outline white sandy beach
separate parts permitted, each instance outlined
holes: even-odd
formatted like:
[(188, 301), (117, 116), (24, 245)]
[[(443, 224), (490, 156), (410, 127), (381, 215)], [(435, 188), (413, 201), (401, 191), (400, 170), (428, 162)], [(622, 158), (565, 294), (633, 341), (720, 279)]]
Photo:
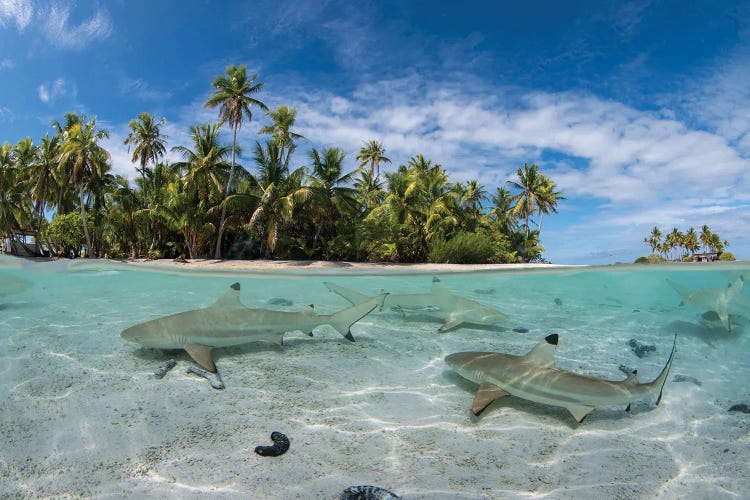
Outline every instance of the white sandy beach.
[[(750, 415), (726, 411), (731, 404), (750, 401), (748, 364), (736, 352), (748, 348), (747, 336), (710, 347), (695, 337), (682, 339), (672, 373), (694, 376), (701, 384), (668, 381), (662, 405), (654, 407), (651, 401), (637, 402), (629, 414), (621, 408), (598, 408), (579, 426), (565, 410), (507, 397), (493, 404), (477, 423), (468, 417), (475, 386), (452, 372), (443, 361), (444, 355), (464, 350), (496, 350), (524, 354), (553, 327), (562, 334), (557, 360), (561, 368), (619, 380), (618, 363), (635, 364), (644, 381), (654, 378), (666, 361), (665, 335), (632, 325), (640, 338), (658, 345), (655, 355), (638, 360), (608, 326), (618, 322), (612, 313), (593, 322), (581, 316), (588, 306), (565, 297), (565, 308), (553, 309), (552, 296), (536, 291), (522, 298), (502, 295), (502, 308), (513, 320), (496, 331), (464, 328), (438, 335), (436, 323), (407, 320), (389, 310), (369, 315), (352, 327), (355, 343), (348, 342), (329, 327), (318, 327), (312, 339), (300, 332), (287, 333), (283, 347), (259, 344), (217, 350), (216, 360), (227, 389), (214, 391), (207, 381), (185, 372), (192, 362), (184, 352), (168, 354), (124, 342), (118, 334), (126, 327), (163, 313), (208, 306), (229, 282), (223, 278), (168, 277), (160, 289), (158, 273), (137, 274), (148, 293), (134, 294), (129, 283), (111, 286), (130, 274), (118, 269), (32, 276), (36, 285), (0, 306), (0, 495), (9, 498), (206, 498), (335, 498), (346, 486), (376, 484), (409, 498), (742, 498), (750, 485)], [(272, 297), (285, 297), (294, 303), (287, 311), (313, 301), (321, 315), (348, 306), (341, 298), (327, 292), (313, 277), (274, 279), (238, 274), (244, 305), (261, 308)], [(161, 261), (136, 263), (140, 267), (266, 270), (297, 268), (295, 263), (202, 261), (182, 264)], [(253, 452), (256, 445), (269, 445), (272, 430), (287, 434), (291, 449), (281, 457), (260, 457)], [(159, 381), (153, 370), (171, 356), (179, 365)], [(643, 310), (638, 323), (655, 324), (665, 312)], [(359, 277), (364, 288), (377, 288), (390, 278)], [(414, 289), (429, 286), (429, 275), (410, 280)], [(482, 287), (485, 277), (472, 274), (471, 281)], [(448, 272), (446, 267), (426, 267), (427, 272)], [(529, 333), (512, 332), (515, 326), (529, 327)], [(328, 264), (310, 263), (307, 268), (327, 268)]]

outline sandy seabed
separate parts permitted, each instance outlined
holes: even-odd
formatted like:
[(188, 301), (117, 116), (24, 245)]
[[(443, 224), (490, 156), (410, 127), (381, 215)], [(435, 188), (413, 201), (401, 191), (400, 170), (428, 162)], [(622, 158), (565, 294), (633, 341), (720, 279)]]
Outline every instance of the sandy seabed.
[[(34, 315), (27, 296), (0, 311), (0, 498), (335, 498), (347, 486), (371, 483), (411, 499), (548, 498), (742, 498), (750, 489), (750, 421), (747, 415), (726, 412), (730, 399), (713, 396), (728, 374), (712, 367), (701, 374), (702, 385), (669, 382), (661, 406), (639, 401), (628, 414), (620, 408), (598, 408), (579, 426), (565, 410), (507, 397), (495, 402), (477, 422), (468, 415), (476, 386), (453, 373), (442, 361), (446, 354), (463, 350), (468, 343), (491, 350), (497, 333), (464, 329), (438, 335), (436, 323), (410, 323), (408, 333), (393, 335), (401, 326), (399, 316), (384, 313), (369, 315), (351, 328), (357, 341), (351, 344), (327, 327), (318, 328), (312, 340), (300, 332), (286, 334), (284, 346), (257, 344), (218, 350), (216, 358), (227, 389), (214, 391), (205, 380), (185, 372), (192, 362), (182, 351), (170, 355), (124, 343), (118, 332), (134, 320), (102, 314), (79, 318), (80, 297), (64, 297), (64, 290), (49, 301), (70, 317), (67, 325), (50, 325), (43, 315)], [(134, 263), (139, 268), (194, 268), (222, 272), (342, 268), (340, 264), (249, 261), (177, 263), (164, 261)], [(733, 348), (728, 345), (709, 351), (696, 339), (687, 339), (672, 371), (689, 373), (693, 362), (715, 367)], [(292, 444), (282, 457), (260, 457), (253, 452), (256, 445), (271, 445), (271, 431), (285, 432)], [(540, 332), (518, 335), (507, 330), (502, 333), (510, 350), (522, 354), (533, 346)], [(562, 357), (563, 367), (584, 372), (592, 366), (583, 349)], [(404, 271), (404, 266), (353, 264), (343, 267), (363, 272)], [(162, 380), (154, 377), (153, 370), (171, 356), (179, 363)], [(661, 357), (644, 364), (645, 379), (652, 379), (666, 360)], [(434, 267), (408, 267), (427, 272), (467, 271), (464, 266)], [(28, 334), (16, 335), (11, 327), (24, 322)], [(599, 361), (615, 366), (616, 358)], [(53, 326), (55, 335), (44, 335)]]

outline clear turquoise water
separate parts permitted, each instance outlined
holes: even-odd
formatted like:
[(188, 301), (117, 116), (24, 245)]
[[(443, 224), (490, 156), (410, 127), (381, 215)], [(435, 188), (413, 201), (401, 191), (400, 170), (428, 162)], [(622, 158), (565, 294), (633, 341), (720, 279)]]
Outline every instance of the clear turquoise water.
[[(750, 277), (750, 265), (580, 268), (436, 274), (452, 293), (484, 303), (509, 315), (509, 321), (494, 328), (466, 327), (438, 334), (439, 323), (386, 310), (370, 314), (351, 328), (357, 343), (348, 343), (329, 327), (319, 327), (312, 339), (300, 332), (287, 333), (283, 347), (260, 343), (218, 350), (215, 357), (227, 388), (213, 391), (205, 380), (185, 372), (192, 363), (185, 353), (167, 354), (124, 342), (119, 335), (124, 328), (161, 316), (210, 305), (234, 281), (241, 283), (241, 300), (247, 307), (297, 311), (312, 302), (320, 315), (346, 308), (348, 303), (325, 288), (326, 280), (366, 293), (427, 293), (435, 273), (354, 274), (351, 270), (230, 273), (140, 271), (100, 262), (70, 267), (63, 263), (30, 264), (4, 259), (0, 261), (0, 496), (186, 497), (267, 498), (333, 498), (347, 486), (372, 483), (412, 498), (495, 498), (541, 496), (574, 498), (734, 498), (746, 496), (750, 482), (750, 415), (727, 411), (732, 404), (750, 403), (750, 319), (735, 314), (732, 334), (701, 318), (702, 309), (681, 304), (667, 277), (691, 289), (724, 287), (740, 273)], [(565, 410), (507, 397), (494, 403), (476, 423), (468, 417), (475, 387), (452, 372), (442, 360), (448, 353), (477, 350), (524, 354), (548, 333), (560, 333), (557, 367), (592, 376), (622, 380), (621, 363), (638, 369), (641, 382), (653, 379), (665, 364), (675, 332), (679, 349), (659, 407), (648, 401), (637, 402), (629, 414), (621, 408), (598, 408), (579, 426)], [(252, 452), (256, 445), (269, 443), (271, 430), (286, 432), (293, 445), (281, 458), (260, 458)], [(627, 344), (631, 338), (657, 347), (649, 356), (638, 359)], [(162, 380), (154, 379), (153, 370), (171, 356), (179, 365)], [(27, 283), (4, 295), (3, 287), (18, 278)], [(275, 297), (293, 302), (289, 307), (269, 304)], [(673, 381), (676, 375), (692, 377), (700, 383)]]

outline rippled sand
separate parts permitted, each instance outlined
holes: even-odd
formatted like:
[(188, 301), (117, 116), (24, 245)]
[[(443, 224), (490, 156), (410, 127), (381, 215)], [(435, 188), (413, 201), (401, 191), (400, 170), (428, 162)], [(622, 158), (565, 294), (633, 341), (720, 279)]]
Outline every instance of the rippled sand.
[[(165, 314), (209, 305), (230, 282), (227, 278), (125, 272), (115, 268), (21, 275), (35, 284), (0, 306), (0, 497), (205, 498), (206, 492), (217, 498), (333, 498), (348, 485), (374, 484), (411, 498), (735, 498), (744, 496), (750, 484), (750, 415), (726, 411), (734, 403), (749, 402), (748, 334), (707, 342), (692, 313), (677, 306), (677, 298), (661, 287), (645, 298), (619, 290), (634, 278), (621, 276), (600, 292), (576, 295), (581, 275), (452, 275), (442, 280), (453, 290), (497, 307), (512, 317), (509, 323), (495, 329), (464, 328), (438, 335), (438, 324), (384, 311), (369, 315), (351, 328), (357, 342), (349, 343), (329, 327), (319, 327), (312, 339), (299, 332), (287, 334), (283, 347), (260, 344), (218, 350), (216, 359), (227, 389), (218, 391), (185, 370), (192, 364), (184, 352), (168, 354), (126, 343), (118, 335), (123, 328)], [(498, 350), (522, 355), (552, 330), (562, 335), (557, 357), (559, 367), (595, 376), (622, 380), (619, 363), (637, 367), (642, 380), (652, 380), (663, 366), (680, 320), (695, 331), (678, 339), (678, 351), (661, 406), (638, 401), (629, 414), (622, 408), (598, 408), (579, 426), (565, 410), (509, 397), (496, 401), (476, 423), (468, 417), (475, 386), (452, 372), (442, 360), (446, 354), (466, 350)], [(324, 289), (321, 277), (236, 275), (242, 286), (241, 299), (247, 306), (297, 310), (312, 301), (321, 315), (346, 307), (348, 303)], [(430, 288), (429, 276), (334, 278), (369, 292), (396, 285), (411, 292)], [(256, 445), (268, 445), (272, 431), (281, 431), (291, 439), (291, 449), (280, 458), (261, 457), (252, 452)], [(626, 345), (633, 336), (656, 345), (658, 351), (641, 360)], [(179, 365), (159, 381), (152, 371), (171, 356)], [(293, 303), (288, 306), (268, 305), (275, 296)], [(672, 382), (678, 373), (702, 382)], [(514, 333), (513, 327), (529, 328), (527, 333)]]

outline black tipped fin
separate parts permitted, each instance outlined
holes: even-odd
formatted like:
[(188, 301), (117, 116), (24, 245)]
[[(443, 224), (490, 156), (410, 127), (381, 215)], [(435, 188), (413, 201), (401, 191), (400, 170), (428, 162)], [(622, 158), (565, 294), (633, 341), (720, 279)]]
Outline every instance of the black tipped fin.
[(552, 345), (558, 345), (559, 339), (559, 335), (557, 334), (551, 334), (544, 338), (546, 342)]
[(352, 342), (355, 342), (355, 340), (351, 332), (352, 331), (348, 331), (344, 338)]
[(625, 410), (626, 412), (630, 412), (631, 410), (631, 404), (628, 404), (628, 405)]
[(235, 282), (229, 287), (235, 290), (239, 291), (241, 287), (239, 282)]

